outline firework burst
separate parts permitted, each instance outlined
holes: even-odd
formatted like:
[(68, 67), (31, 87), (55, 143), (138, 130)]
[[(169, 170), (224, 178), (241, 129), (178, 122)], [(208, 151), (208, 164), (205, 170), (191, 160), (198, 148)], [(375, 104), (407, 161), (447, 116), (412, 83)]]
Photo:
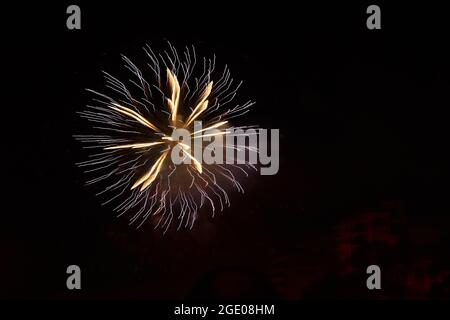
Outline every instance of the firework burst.
[[(88, 89), (94, 96), (93, 103), (78, 114), (90, 122), (92, 134), (75, 136), (91, 153), (88, 160), (77, 164), (87, 173), (96, 175), (86, 183), (104, 186), (97, 194), (106, 197), (103, 204), (111, 204), (119, 216), (131, 212), (130, 224), (135, 223), (139, 227), (149, 218), (153, 219), (155, 227), (162, 227), (166, 232), (174, 219), (178, 220), (177, 229), (184, 227), (192, 228), (201, 208), (208, 207), (213, 216), (216, 211), (230, 205), (227, 189), (231, 186), (240, 192), (244, 191), (237, 179), (242, 176), (248, 176), (248, 169), (256, 169), (254, 165), (245, 160), (236, 165), (231, 161), (221, 164), (205, 164), (198, 158), (191, 146), (183, 141), (173, 139), (172, 134), (175, 129), (188, 130), (193, 140), (199, 139), (203, 148), (205, 140), (234, 136), (237, 129), (255, 128), (255, 126), (245, 126), (233, 127), (230, 120), (245, 114), (254, 103), (250, 101), (235, 105), (234, 99), (242, 82), (237, 83), (232, 79), (227, 65), (221, 72), (216, 72), (215, 57), (198, 61), (194, 47), (186, 47), (181, 56), (170, 43), (168, 49), (158, 55), (147, 45), (144, 49), (148, 63), (141, 69), (125, 56), (121, 57), (131, 76), (125, 83), (103, 71), (108, 94)], [(186, 161), (177, 165), (170, 159), (174, 148)], [(223, 149), (239, 149), (235, 145), (225, 143)], [(203, 128), (197, 130), (195, 124), (198, 120), (202, 122)]]

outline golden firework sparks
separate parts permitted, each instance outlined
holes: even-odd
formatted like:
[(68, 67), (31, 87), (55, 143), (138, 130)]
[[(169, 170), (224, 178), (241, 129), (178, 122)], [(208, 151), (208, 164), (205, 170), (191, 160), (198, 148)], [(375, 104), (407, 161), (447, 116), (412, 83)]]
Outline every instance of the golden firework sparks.
[[(111, 90), (112, 96), (92, 90), (87, 90), (97, 96), (96, 105), (87, 106), (87, 110), (80, 112), (80, 116), (95, 124), (96, 134), (74, 136), (87, 145), (90, 150), (99, 148), (103, 151), (92, 155), (89, 160), (78, 164), (82, 167), (89, 167), (88, 173), (103, 173), (87, 182), (90, 184), (108, 181), (107, 185), (99, 194), (113, 194), (105, 203), (116, 202), (114, 210), (121, 214), (132, 210), (136, 211), (130, 222), (141, 220), (139, 227), (150, 216), (160, 216), (157, 225), (167, 230), (177, 209), (179, 222), (178, 229), (182, 226), (191, 227), (197, 218), (198, 210), (208, 202), (214, 215), (218, 203), (221, 209), (230, 204), (228, 194), (219, 182), (222, 176), (239, 191), (243, 190), (232, 171), (238, 169), (246, 173), (246, 169), (256, 169), (247, 161), (242, 168), (235, 165), (206, 165), (196, 158), (194, 150), (184, 141), (173, 140), (172, 133), (177, 129), (186, 129), (193, 142), (213, 137), (217, 138), (231, 133), (229, 120), (246, 113), (253, 103), (249, 101), (243, 104), (230, 106), (241, 83), (235, 85), (227, 66), (216, 81), (211, 80), (215, 74), (215, 59), (203, 60), (203, 72), (195, 78), (197, 57), (193, 48), (186, 48), (183, 62), (173, 47), (169, 44), (170, 50), (158, 55), (147, 45), (144, 50), (150, 60), (148, 71), (141, 70), (126, 57), (122, 56), (126, 66), (132, 73), (134, 78), (129, 81), (131, 86), (105, 72), (106, 87)], [(179, 148), (180, 153), (189, 160), (187, 164), (175, 165), (171, 160), (171, 153), (175, 148)], [(196, 129), (194, 123), (201, 120), (205, 124), (204, 128)], [(224, 148), (235, 148), (225, 144)], [(235, 128), (247, 128), (243, 126)]]

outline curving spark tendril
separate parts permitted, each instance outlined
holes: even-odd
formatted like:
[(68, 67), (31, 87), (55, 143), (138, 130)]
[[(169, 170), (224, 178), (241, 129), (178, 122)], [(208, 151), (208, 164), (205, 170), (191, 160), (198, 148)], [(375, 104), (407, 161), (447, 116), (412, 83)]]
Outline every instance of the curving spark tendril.
[[(192, 228), (201, 207), (209, 207), (213, 217), (217, 207), (222, 210), (231, 204), (226, 190), (231, 186), (243, 194), (243, 189), (237, 178), (248, 175), (248, 169), (256, 169), (253, 164), (245, 160), (236, 164), (229, 160), (222, 164), (204, 164), (196, 158), (193, 149), (187, 144), (172, 138), (173, 130), (179, 128), (187, 129), (194, 139), (214, 139), (220, 136), (236, 136), (235, 129), (248, 129), (256, 126), (232, 126), (230, 120), (247, 113), (254, 102), (248, 101), (243, 104), (232, 104), (242, 82), (234, 82), (226, 65), (221, 73), (215, 73), (215, 57), (198, 62), (194, 47), (186, 47), (182, 57), (169, 43), (169, 49), (158, 55), (148, 45), (143, 48), (149, 63), (141, 70), (130, 59), (122, 55), (125, 66), (133, 76), (125, 83), (108, 73), (103, 72), (109, 94), (86, 89), (95, 96), (92, 104), (78, 114), (89, 121), (94, 134), (74, 136), (89, 150), (100, 150), (89, 155), (89, 160), (79, 163), (86, 173), (95, 175), (86, 185), (98, 183), (104, 187), (96, 194), (106, 196), (104, 204), (113, 203), (115, 212), (120, 216), (127, 212), (132, 212), (130, 224), (136, 223), (139, 228), (150, 216), (155, 222), (155, 228), (160, 227), (167, 231), (174, 218), (179, 220), (177, 229), (184, 227)], [(189, 164), (173, 164), (170, 155), (175, 147), (184, 158), (190, 159)], [(238, 150), (236, 146), (225, 141), (223, 148)], [(194, 126), (195, 121), (202, 121), (203, 128), (195, 131)], [(248, 149), (252, 147), (240, 146)]]

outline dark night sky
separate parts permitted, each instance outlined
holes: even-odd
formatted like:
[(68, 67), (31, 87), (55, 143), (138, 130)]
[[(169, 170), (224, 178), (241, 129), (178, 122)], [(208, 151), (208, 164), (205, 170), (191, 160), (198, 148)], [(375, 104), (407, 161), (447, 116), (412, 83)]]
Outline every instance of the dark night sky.
[[(0, 295), (8, 297), (53, 298), (146, 298), (150, 299), (275, 297), (285, 299), (335, 297), (388, 298), (449, 297), (450, 206), (448, 200), (449, 163), (448, 144), (449, 70), (448, 29), (441, 9), (421, 6), (382, 7), (382, 30), (370, 31), (365, 28), (365, 5), (300, 7), (260, 5), (244, 9), (243, 4), (217, 3), (210, 7), (162, 7), (144, 0), (136, 3), (97, 5), (82, 2), (82, 31), (68, 31), (65, 26), (67, 3), (10, 9), (4, 41), (4, 66), (9, 83), (3, 118), (7, 157), (4, 207), (2, 211), (1, 272), (3, 277)], [(277, 176), (254, 176), (243, 183), (247, 193), (231, 195), (232, 207), (213, 219), (205, 217), (192, 230), (164, 235), (148, 226), (138, 230), (128, 227), (127, 220), (114, 217), (83, 184), (85, 177), (74, 163), (84, 159), (78, 143), (71, 137), (84, 127), (75, 114), (90, 100), (83, 88), (102, 88), (101, 70), (118, 70), (121, 52), (137, 59), (143, 56), (140, 48), (147, 43), (162, 49), (166, 40), (179, 47), (194, 44), (202, 56), (216, 54), (219, 64), (228, 64), (236, 78), (244, 80), (241, 97), (254, 99), (258, 103), (247, 119), (265, 128), (280, 128), (280, 170)], [(365, 287), (365, 266), (378, 263), (385, 272), (383, 293), (369, 293)], [(77, 263), (83, 270), (83, 291), (74, 293), (65, 288), (65, 267)], [(348, 257), (348, 243), (356, 247)]]

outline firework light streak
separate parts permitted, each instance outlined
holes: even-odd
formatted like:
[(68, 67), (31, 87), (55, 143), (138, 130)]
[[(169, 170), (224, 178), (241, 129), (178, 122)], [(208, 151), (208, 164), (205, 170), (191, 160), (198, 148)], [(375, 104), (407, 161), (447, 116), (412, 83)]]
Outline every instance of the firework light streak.
[[(97, 194), (108, 197), (103, 203), (114, 203), (114, 210), (120, 216), (127, 212), (133, 212), (130, 222), (140, 227), (149, 217), (157, 217), (155, 227), (162, 227), (166, 232), (175, 216), (179, 221), (177, 230), (183, 226), (192, 228), (200, 208), (209, 206), (213, 216), (217, 208), (231, 205), (226, 191), (228, 183), (241, 192), (244, 192), (236, 176), (248, 175), (247, 170), (257, 168), (246, 160), (242, 165), (230, 164), (203, 164), (196, 158), (190, 145), (172, 138), (172, 131), (177, 128), (188, 129), (192, 140), (233, 135), (233, 129), (247, 129), (255, 126), (231, 127), (230, 120), (245, 114), (254, 103), (250, 101), (243, 104), (231, 105), (242, 82), (235, 84), (226, 65), (221, 73), (215, 73), (215, 57), (198, 63), (194, 47), (186, 47), (182, 57), (169, 43), (169, 49), (158, 55), (147, 45), (144, 49), (149, 62), (142, 70), (126, 57), (122, 56), (125, 66), (133, 77), (125, 83), (103, 71), (109, 95), (88, 89), (95, 96), (93, 105), (89, 105), (78, 114), (90, 122), (95, 134), (74, 136), (89, 150), (100, 150), (89, 155), (89, 160), (77, 164), (89, 174), (97, 175), (86, 184), (103, 183), (107, 186)], [(175, 165), (171, 160), (170, 153), (175, 148), (192, 161), (188, 164)], [(194, 131), (195, 121), (202, 121), (204, 128)], [(225, 144), (223, 148), (240, 149), (230, 144)]]

